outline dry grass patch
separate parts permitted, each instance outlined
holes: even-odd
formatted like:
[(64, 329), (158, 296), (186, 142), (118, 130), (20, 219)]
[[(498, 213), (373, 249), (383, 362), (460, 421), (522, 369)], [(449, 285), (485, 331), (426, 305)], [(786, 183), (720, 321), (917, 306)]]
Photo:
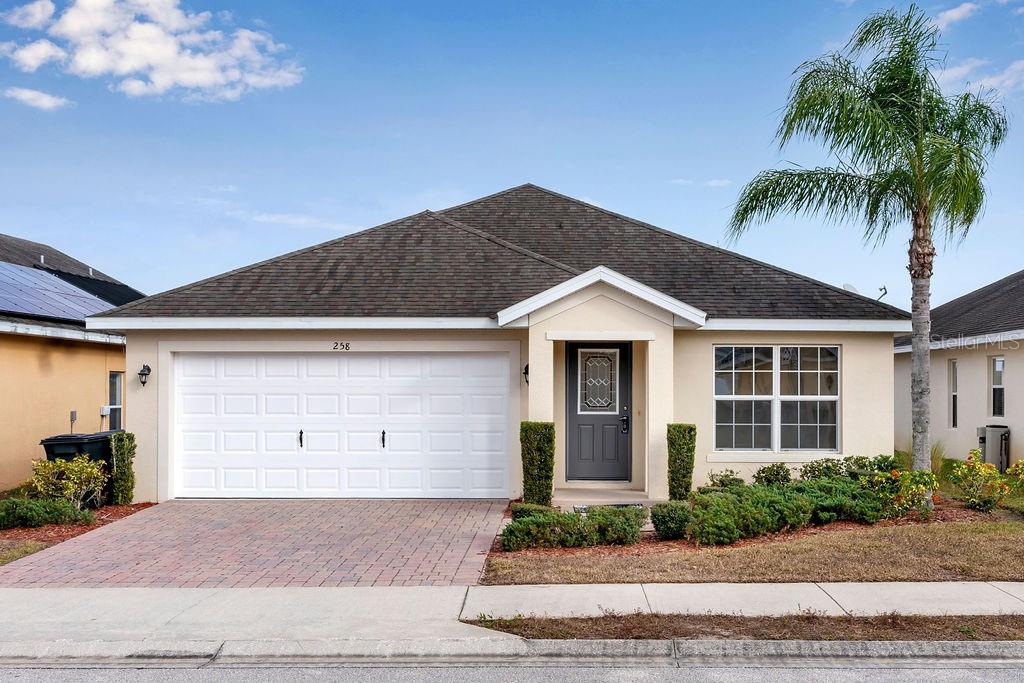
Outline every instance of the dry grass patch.
[(836, 529), (821, 528), (737, 545), (702, 549), (683, 542), (663, 543), (644, 542), (637, 546), (509, 553), (491, 552), (482, 583), (494, 585), (560, 583), (606, 583), (872, 581), (1024, 580), (1024, 565), (1020, 561), (1024, 537), (1024, 521), (993, 521), (989, 522), (951, 522), (864, 527), (847, 525)]
[(783, 617), (751, 617), (708, 615), (662, 615), (634, 614), (630, 615), (613, 615), (591, 618), (544, 618), (480, 619), (467, 622), (476, 625), (533, 639), (696, 639), (765, 640), (862, 640), (909, 641), (1024, 640), (1024, 615), (915, 617), (892, 615), (873, 617), (833, 617), (809, 614)]
[(41, 550), (49, 546), (49, 544), (37, 541), (24, 541), (0, 540), (0, 566), (4, 565)]

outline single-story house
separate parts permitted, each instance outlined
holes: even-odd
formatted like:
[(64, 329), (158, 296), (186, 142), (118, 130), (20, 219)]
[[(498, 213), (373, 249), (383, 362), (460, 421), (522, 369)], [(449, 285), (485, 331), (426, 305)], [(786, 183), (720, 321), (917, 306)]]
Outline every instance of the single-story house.
[[(941, 443), (948, 457), (965, 459), (970, 449), (979, 445), (977, 429), (991, 425), (1010, 427), (1010, 465), (1024, 456), (1024, 350), (1024, 271), (1020, 271), (933, 309), (930, 351), (931, 389), (930, 431), (933, 443)], [(896, 404), (896, 448), (909, 450), (911, 439), (911, 401), (910, 397), (911, 349), (909, 337), (901, 337), (895, 342)]]
[[(0, 491), (15, 487), (31, 476), (31, 460), (44, 457), (40, 439), (73, 430), (78, 433), (120, 428), (122, 418), (125, 351), (122, 333), (85, 330), (85, 317), (140, 298), (144, 295), (105, 274), (49, 246), (0, 233), (0, 384), (7, 393), (0, 405)], [(78, 420), (71, 425), (71, 411), (75, 412)]]
[(441, 211), (427, 211), (137, 301), (89, 319), (89, 329), (126, 331), (129, 375), (146, 365), (153, 371), (145, 386), (132, 378), (127, 389), (133, 407), (126, 424), (138, 437), (136, 496), (143, 500), (197, 497), (518, 497), (523, 486), (517, 427), (522, 420), (554, 422), (556, 433), (555, 489), (561, 494), (658, 499), (667, 498), (667, 424), (679, 422), (697, 425), (696, 481), (727, 467), (749, 473), (764, 463), (891, 451), (893, 440), (893, 335), (909, 331), (909, 315), (897, 308), (529, 184)]

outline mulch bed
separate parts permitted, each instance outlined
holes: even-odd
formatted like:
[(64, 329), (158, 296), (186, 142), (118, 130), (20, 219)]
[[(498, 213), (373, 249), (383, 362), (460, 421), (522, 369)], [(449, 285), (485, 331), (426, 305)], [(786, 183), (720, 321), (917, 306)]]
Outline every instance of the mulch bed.
[(88, 525), (58, 525), (54, 524), (33, 528), (16, 528), (0, 530), (0, 541), (36, 541), (50, 545), (62, 542), (133, 514), (154, 505), (154, 503), (141, 503), (129, 505), (115, 505), (105, 506), (95, 511), (96, 523)]
[[(968, 509), (958, 500), (943, 498), (937, 502), (930, 516), (924, 519), (915, 514), (901, 518), (882, 520), (872, 526), (847, 521), (843, 521), (817, 526), (809, 526), (796, 531), (788, 531), (740, 540), (721, 548), (734, 548), (767, 544), (783, 540), (791, 540), (803, 537), (864, 529), (868, 527), (889, 527), (957, 522), (1017, 521), (1021, 517), (1013, 512), (997, 510), (990, 514)], [(708, 550), (707, 546), (699, 548), (693, 541), (683, 540), (662, 541), (656, 538), (653, 532), (645, 531), (639, 543), (626, 546), (599, 546), (580, 548), (537, 548), (511, 552), (501, 550), (500, 538), (496, 537), (490, 552), (490, 556), (503, 557), (556, 556), (639, 556), (691, 550)]]
[(1024, 615), (966, 616), (921, 616), (835, 617), (807, 614), (779, 617), (749, 617), (718, 615), (688, 615), (630, 614), (585, 618), (529, 618), (473, 620), (468, 623), (533, 639), (592, 639), (797, 640), (964, 641), (1024, 639)]

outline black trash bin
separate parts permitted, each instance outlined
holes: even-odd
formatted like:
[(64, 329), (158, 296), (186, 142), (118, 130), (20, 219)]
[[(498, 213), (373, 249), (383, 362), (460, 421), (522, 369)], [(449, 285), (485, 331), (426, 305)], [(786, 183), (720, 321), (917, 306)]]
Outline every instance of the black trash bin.
[(111, 440), (111, 436), (121, 430), (113, 430), (84, 434), (68, 434), (58, 435), (43, 439), (40, 443), (44, 448), (48, 460), (68, 460), (73, 459), (79, 455), (85, 455), (90, 459), (105, 463), (105, 471), (108, 477), (102, 493), (102, 500), (90, 500), (85, 503), (90, 507), (99, 507), (103, 502), (112, 500), (114, 463)]

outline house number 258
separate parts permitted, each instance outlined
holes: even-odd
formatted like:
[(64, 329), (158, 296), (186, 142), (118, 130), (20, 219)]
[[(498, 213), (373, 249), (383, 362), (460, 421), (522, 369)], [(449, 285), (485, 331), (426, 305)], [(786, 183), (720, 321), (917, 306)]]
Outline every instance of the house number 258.
[(342, 341), (334, 341), (333, 344), (333, 350), (340, 351), (350, 351), (350, 342)]

